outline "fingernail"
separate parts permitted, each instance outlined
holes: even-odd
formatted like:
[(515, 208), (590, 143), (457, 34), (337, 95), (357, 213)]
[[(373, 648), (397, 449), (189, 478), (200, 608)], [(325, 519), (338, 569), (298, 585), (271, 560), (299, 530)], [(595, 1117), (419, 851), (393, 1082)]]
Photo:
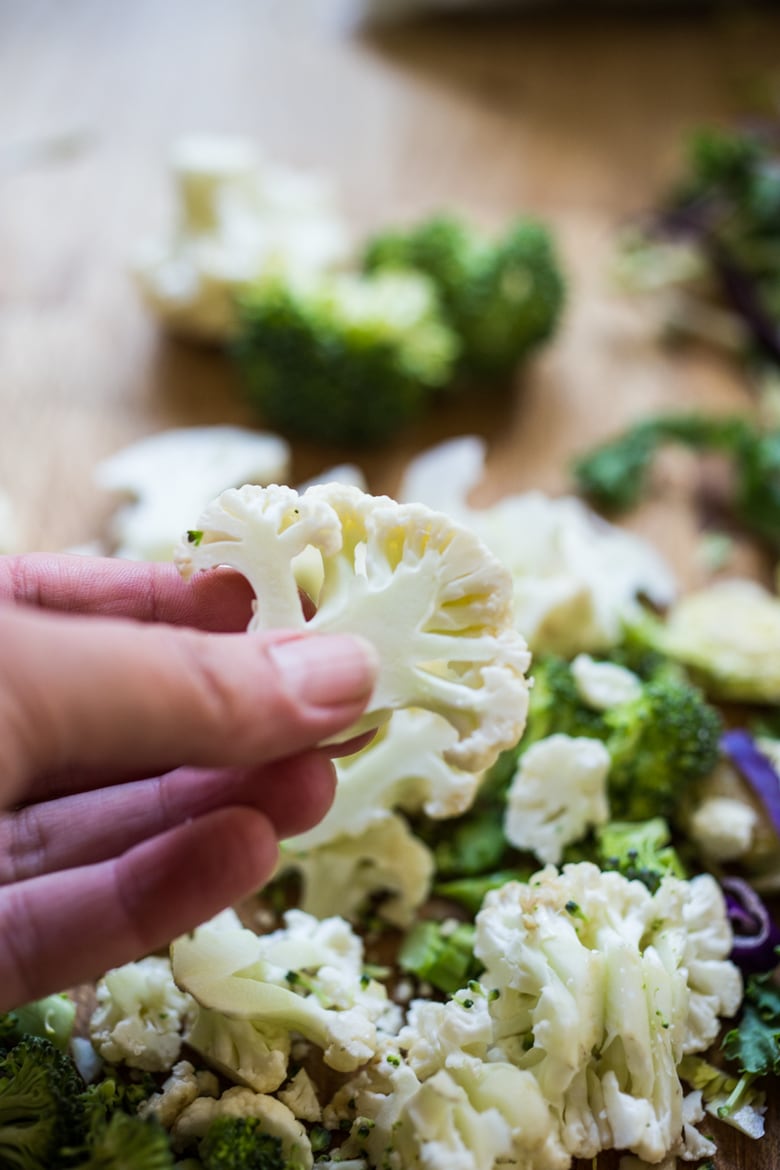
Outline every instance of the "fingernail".
[(297, 698), (313, 706), (328, 708), (356, 703), (367, 698), (374, 686), (379, 665), (376, 651), (370, 643), (356, 636), (336, 634), (330, 635), (316, 634), (270, 646), (269, 652), (284, 680), (284, 684)]

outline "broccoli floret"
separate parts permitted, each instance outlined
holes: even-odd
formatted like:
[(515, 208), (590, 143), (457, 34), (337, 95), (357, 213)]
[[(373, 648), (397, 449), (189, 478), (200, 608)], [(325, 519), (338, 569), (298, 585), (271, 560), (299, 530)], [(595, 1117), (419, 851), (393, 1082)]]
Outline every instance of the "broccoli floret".
[(722, 453), (730, 458), (734, 472), (733, 494), (730, 505), (735, 520), (775, 550), (780, 549), (780, 431), (763, 431), (741, 416), (712, 417), (680, 414), (656, 417), (642, 421), (616, 438), (592, 450), (577, 461), (573, 469), (579, 490), (598, 507), (609, 512), (625, 510), (639, 502), (654, 455), (665, 443), (678, 442), (695, 451)]
[(92, 1134), (88, 1152), (83, 1159), (73, 1163), (73, 1170), (173, 1170), (175, 1162), (167, 1132), (158, 1122), (134, 1117), (122, 1112), (115, 1112), (106, 1126), (100, 1127)]
[(438, 883), (432, 888), (435, 894), (457, 903), (468, 913), (475, 916), (480, 909), (487, 894), (492, 890), (498, 889), (510, 881), (528, 881), (539, 866), (530, 864), (523, 867), (512, 867), (473, 876), (454, 879)]
[(721, 717), (696, 688), (670, 673), (655, 677), (646, 684), (637, 698), (609, 710), (604, 717), (608, 732), (606, 743), (612, 760), (608, 781), (610, 806), (613, 817), (634, 821), (647, 820), (654, 816), (670, 817), (688, 787), (712, 771), (719, 758), (719, 741), (722, 728)]
[(639, 880), (654, 894), (663, 879), (667, 875), (683, 878), (687, 876), (675, 849), (670, 844), (671, 836), (667, 822), (660, 816), (640, 822), (611, 822), (596, 829), (599, 860), (602, 869), (616, 870), (629, 880)]
[(547, 656), (536, 661), (532, 669), (533, 685), (530, 695), (527, 725), (519, 747), (523, 751), (532, 744), (553, 734), (563, 734), (573, 737), (583, 736), (604, 739), (606, 731), (603, 714), (587, 706), (582, 698), (570, 665), (565, 659), (555, 656)]
[(6, 1170), (50, 1170), (57, 1165), (62, 1148), (76, 1147), (82, 1142), (84, 1130), (84, 1114), (81, 1096), (84, 1086), (72, 1060), (47, 1040), (39, 1037), (25, 1036), (12, 1048), (0, 1056), (0, 1165)]
[(459, 343), (449, 328), (443, 323), (432, 286), (423, 276), (391, 274), (364, 278), (342, 275), (325, 278), (311, 290), (297, 290), (278, 281), (264, 281), (241, 297), (239, 304), (240, 331), (234, 349), (249, 396), (268, 424), (284, 432), (324, 442), (373, 443), (386, 440), (421, 411), (433, 392), (450, 382)]
[(223, 1116), (215, 1119), (210, 1126), (207, 1135), (201, 1144), (199, 1152), (205, 1170), (293, 1170), (288, 1165), (282, 1149), (282, 1142), (280, 1138), (262, 1131), (260, 1119), (253, 1117), (233, 1117)]
[(564, 284), (549, 232), (542, 224), (528, 219), (518, 219), (496, 240), (485, 240), (473, 228), (454, 217), (439, 215), (405, 231), (391, 231), (374, 237), (365, 248), (363, 261), (366, 271), (410, 269), (425, 274), (435, 283), (448, 321), (461, 342), (460, 374), (467, 376), (500, 376), (506, 374), (536, 346), (548, 338), (556, 327), (564, 299)]

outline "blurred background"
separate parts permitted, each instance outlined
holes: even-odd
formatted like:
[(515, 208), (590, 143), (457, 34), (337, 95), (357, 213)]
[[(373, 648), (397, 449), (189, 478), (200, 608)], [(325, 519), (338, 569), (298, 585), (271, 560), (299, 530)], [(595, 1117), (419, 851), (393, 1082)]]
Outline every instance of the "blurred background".
[[(9, 495), (17, 529), (4, 542), (22, 550), (64, 548), (100, 538), (117, 499), (94, 485), (95, 464), (134, 439), (174, 426), (224, 423), (263, 426), (224, 347), (173, 337), (144, 301), (131, 271), (147, 241), (172, 235), (177, 216), (170, 165), (172, 146), (185, 134), (245, 136), (272, 164), (325, 176), (352, 249), (374, 231), (446, 210), (493, 231), (518, 214), (533, 215), (550, 227), (567, 283), (566, 306), (554, 340), (537, 351), (501, 393), (452, 395), (378, 447), (293, 440), (293, 479), (298, 482), (343, 459), (360, 462), (374, 491), (393, 491), (407, 457), (442, 438), (467, 432), (485, 435), (489, 444), (489, 477), (480, 490), (487, 500), (509, 489), (566, 490), (570, 457), (651, 410), (671, 406), (751, 407), (742, 365), (710, 345), (660, 346), (657, 320), (616, 284), (613, 267), (618, 234), (654, 205), (681, 172), (686, 135), (701, 125), (725, 125), (748, 112), (777, 110), (780, 18), (775, 5), (570, 4), (501, 6), (428, 4), (428, 13), (411, 18), (409, 4), (367, 6), (318, 0), (176, 0), (110, 4), (96, 0), (0, 0), (0, 390), (5, 424), (0, 429), (0, 487)], [(684, 573), (697, 517), (690, 507), (687, 463), (673, 464), (660, 494), (628, 521), (649, 533)]]

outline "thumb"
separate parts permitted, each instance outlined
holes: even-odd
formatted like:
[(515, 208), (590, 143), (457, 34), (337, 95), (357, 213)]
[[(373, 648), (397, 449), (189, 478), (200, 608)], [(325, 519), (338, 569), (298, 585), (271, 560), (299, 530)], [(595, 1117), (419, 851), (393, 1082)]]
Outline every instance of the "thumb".
[(66, 616), (17, 607), (0, 608), (0, 644), (5, 648), (0, 663), (0, 775), (8, 776), (17, 793), (35, 776), (72, 767), (162, 771), (181, 765), (252, 765), (299, 753), (348, 727), (359, 717), (371, 693), (377, 666), (372, 646), (352, 636), (278, 631), (268, 634), (210, 634), (182, 628), (97, 617)]

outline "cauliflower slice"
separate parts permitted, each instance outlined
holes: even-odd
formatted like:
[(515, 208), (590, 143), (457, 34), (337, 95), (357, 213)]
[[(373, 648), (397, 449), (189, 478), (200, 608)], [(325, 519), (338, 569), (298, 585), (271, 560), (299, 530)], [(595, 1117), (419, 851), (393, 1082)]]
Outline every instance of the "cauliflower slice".
[(323, 560), (323, 580), (310, 630), (361, 634), (376, 646), (381, 666), (376, 688), (364, 717), (339, 738), (345, 739), (383, 724), (396, 708), (417, 707), (437, 713), (454, 727), (458, 738), (442, 752), (447, 762), (465, 771), (479, 772), (492, 764), (502, 750), (517, 743), (525, 724), (529, 689), (524, 675), (530, 660), (525, 642), (513, 627), (510, 577), (476, 537), (447, 518), (420, 505), (400, 505), (387, 497), (371, 497), (350, 485), (315, 485), (300, 495), (290, 488), (249, 486), (224, 492), (202, 515), (198, 526), (178, 548), (175, 559), (184, 577), (220, 565), (229, 565), (248, 577), (257, 599), (250, 629), (303, 628), (304, 616), (291, 563), (309, 545), (319, 550)]
[(110, 523), (110, 536), (119, 558), (158, 561), (169, 560), (187, 522), (221, 490), (247, 482), (267, 484), (285, 479), (289, 470), (290, 450), (286, 441), (273, 434), (226, 425), (172, 428), (142, 438), (121, 449), (98, 464), (94, 473), (95, 482), (103, 490), (122, 493), (133, 498), (117, 510)]
[(543, 862), (559, 863), (564, 846), (583, 837), (589, 828), (606, 823), (609, 818), (607, 782), (611, 761), (607, 748), (597, 739), (556, 734), (533, 744), (521, 757), (508, 791), (504, 827), (507, 840), (518, 849), (530, 851)]
[(673, 576), (653, 548), (638, 537), (605, 522), (574, 497), (551, 499), (539, 492), (508, 495), (489, 508), (473, 508), (468, 497), (484, 476), (485, 446), (483, 439), (466, 435), (430, 449), (408, 465), (399, 493), (399, 499), (420, 502), (449, 514), (455, 521), (473, 530), (510, 572), (513, 580), (515, 621), (534, 653), (551, 652), (570, 658), (579, 652), (595, 652), (607, 649), (619, 642), (625, 617), (641, 614), (638, 596), (645, 595), (660, 608), (670, 604), (675, 594)]
[(92, 1044), (103, 1060), (153, 1072), (169, 1070), (178, 1059), (187, 1018), (196, 1010), (193, 999), (175, 985), (169, 959), (151, 956), (111, 970), (96, 984), (97, 1005), (91, 1017), (89, 1027)]

